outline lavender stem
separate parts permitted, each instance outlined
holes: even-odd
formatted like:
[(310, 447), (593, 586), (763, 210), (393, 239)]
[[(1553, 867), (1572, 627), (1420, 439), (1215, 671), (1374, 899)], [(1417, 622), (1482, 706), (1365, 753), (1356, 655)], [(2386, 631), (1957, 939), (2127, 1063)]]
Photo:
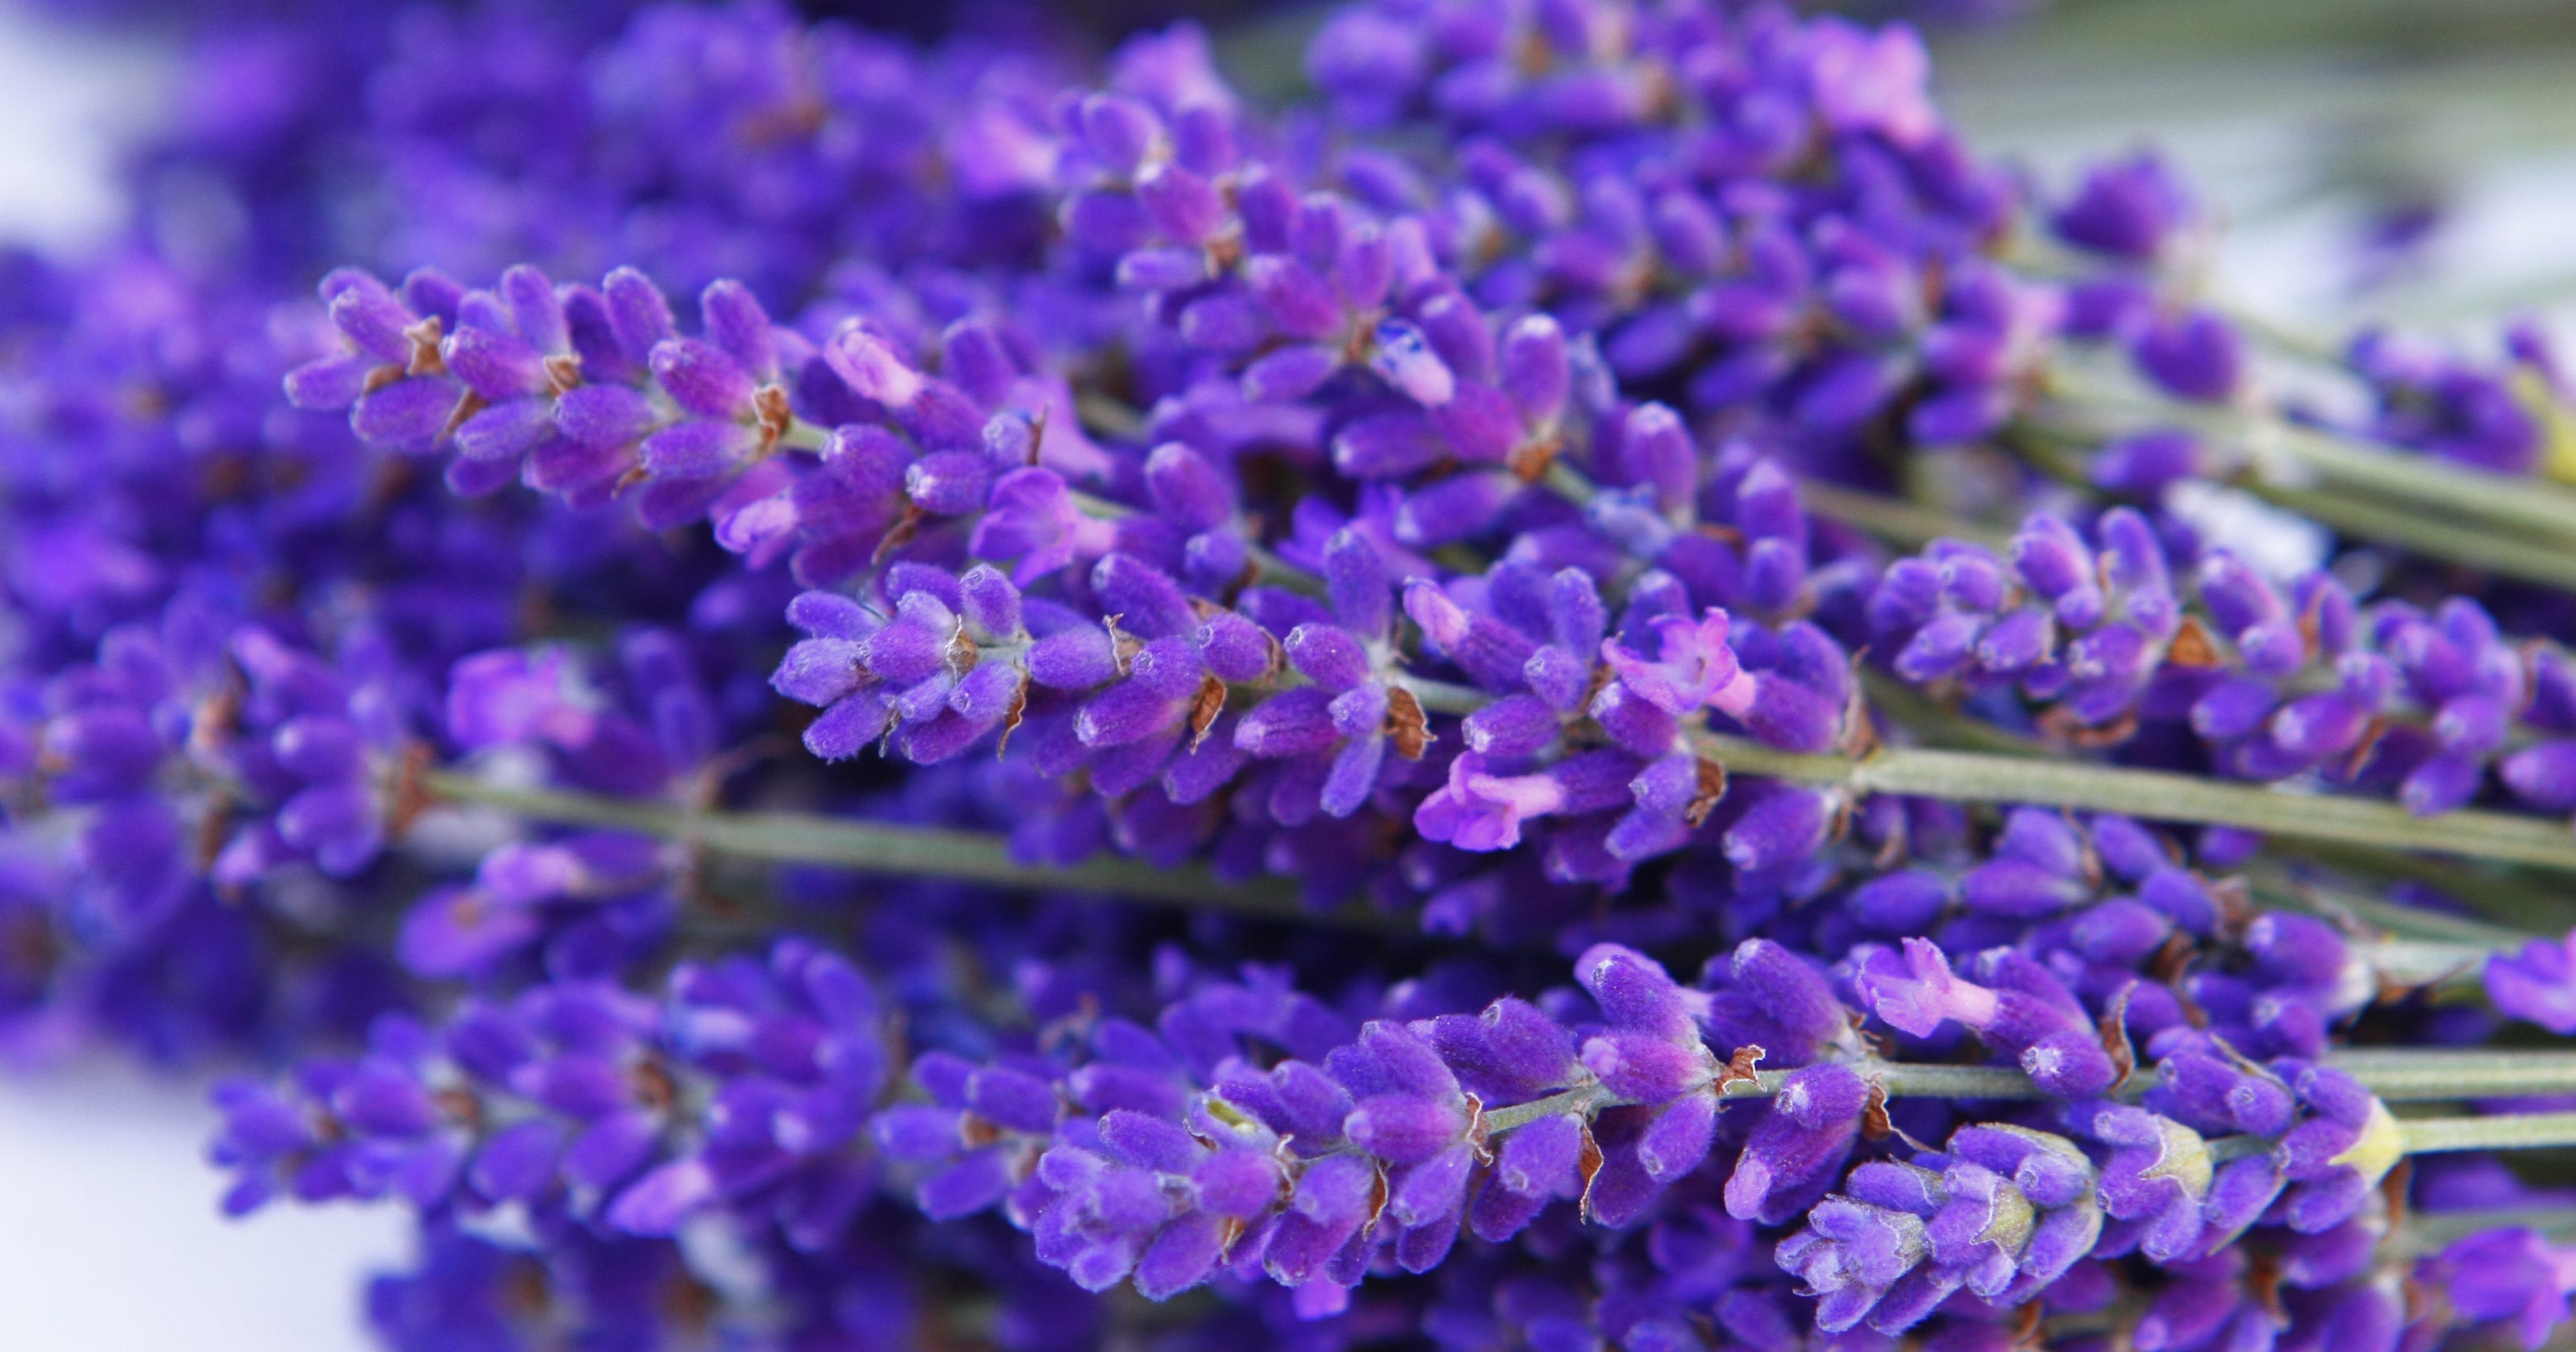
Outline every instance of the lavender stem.
[(2083, 426), (2086, 414), (2131, 412), (2188, 428), (2243, 451), (2262, 480), (2293, 488), (2308, 476), (2390, 498), (2417, 512), (2482, 523), (2548, 541), (2576, 541), (2576, 492), (2530, 476), (2501, 474), (2461, 462), (2385, 449), (2253, 411), (2197, 405), (2129, 390), (2095, 373), (2059, 366), (2051, 374), (2052, 405), (2061, 418)]
[(2549, 1148), (2576, 1145), (2576, 1112), (2541, 1113), (2403, 1120), (2399, 1124), (2401, 1145), (2407, 1155), (2497, 1149)]
[(596, 795), (504, 786), (449, 770), (425, 774), (424, 787), (440, 800), (495, 809), (532, 820), (619, 828), (672, 839), (717, 853), (758, 860), (844, 867), (885, 874), (958, 880), (1007, 887), (1096, 891), (1139, 900), (1232, 910), (1283, 919), (1332, 921), (1343, 916), (1304, 906), (1293, 885), (1267, 880), (1233, 884), (1193, 865), (1165, 869), (1139, 859), (1103, 855), (1072, 865), (1030, 864), (1012, 857), (1006, 837), (995, 834), (798, 813), (698, 811)]
[[(2408, 1049), (2343, 1049), (2328, 1054), (2325, 1063), (2347, 1073), (2384, 1101), (2417, 1102), (2576, 1091), (2576, 1053), (2421, 1052)], [(1893, 1098), (1916, 1097), (2028, 1101), (2045, 1097), (2020, 1070), (2003, 1066), (1901, 1063), (1867, 1059), (1852, 1066)], [(2576, 1144), (2576, 1112), (2493, 1117), (2416, 1119), (2403, 1123), (2409, 1152)], [(1488, 1111), (1484, 1118), (1488, 1133), (1500, 1134), (1544, 1117), (1620, 1106), (1628, 1102), (1598, 1085), (1584, 1085), (1526, 1103)], [(1767, 1097), (1779, 1093), (1791, 1072), (1760, 1069), (1755, 1080), (1729, 1083), (1723, 1097)], [(2123, 1086), (2116, 1097), (2134, 1100), (2156, 1084), (2153, 1070), (2142, 1070)], [(2522, 1128), (2488, 1124), (2531, 1123)]]
[(1891, 793), (1956, 801), (2045, 806), (2067, 810), (2117, 813), (2156, 820), (2239, 827), (2289, 839), (2428, 851), (2576, 870), (2576, 839), (2561, 822), (2472, 809), (2419, 818), (2395, 803), (2335, 795), (2302, 794), (2156, 771), (1985, 754), (1888, 747), (1861, 759), (1785, 752), (1738, 737), (1702, 731), (1692, 736), (1699, 752), (1734, 772), (1844, 788), (1856, 794)]

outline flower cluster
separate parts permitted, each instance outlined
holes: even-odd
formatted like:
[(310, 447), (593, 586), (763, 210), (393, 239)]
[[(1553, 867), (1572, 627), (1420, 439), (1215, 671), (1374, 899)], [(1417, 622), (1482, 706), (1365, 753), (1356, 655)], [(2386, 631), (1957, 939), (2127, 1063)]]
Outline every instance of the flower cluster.
[[(2560, 490), (2534, 476), (2565, 380), (2536, 332), (2511, 334), (2509, 370), (2376, 332), (2325, 363), (2361, 396), (2330, 413), (2273, 394), (2270, 346), (2197, 289), (2210, 227), (2187, 184), (2147, 153), (2093, 169), (2060, 198), (1979, 159), (1942, 117), (1915, 30), (1704, 0), (1354, 0), (1324, 16), (1304, 57), (1313, 97), (1275, 108), (1235, 90), (1196, 25), (1136, 35), (1095, 63), (1046, 23), (920, 45), (771, 6), (601, 3), (228, 19), (189, 28), (180, 123), (137, 153), (134, 228), (81, 262), (0, 258), (0, 1048), (33, 1059), (109, 1037), (166, 1060), (217, 1053), (270, 1063), (216, 1092), (227, 1203), (390, 1201), (419, 1216), (419, 1262), (370, 1288), (370, 1321), (393, 1347), (1367, 1346), (1417, 1334), (1444, 1348), (1999, 1347), (2117, 1332), (2138, 1348), (2423, 1347), (2501, 1319), (2535, 1342), (2565, 1320), (2576, 1267), (2541, 1231), (2474, 1225), (2454, 1213), (2564, 1206), (2458, 1142), (2563, 1143), (2528, 1106), (2576, 1082), (2551, 1056), (2469, 1054), (2505, 1016), (2576, 1029), (2576, 948), (2462, 916), (2436, 886), (2525, 924), (2552, 904), (2519, 874), (2576, 804), (2576, 624), (2526, 547)], [(2518, 862), (2474, 870), (2244, 828), (2296, 792), (2403, 827), (2465, 811)], [(2230, 481), (2315, 506), (2334, 558), (2294, 570), (2195, 507)], [(2222, 451), (2229, 418), (2336, 456), (2316, 483)], [(2388, 522), (2393, 484), (2467, 515), (2441, 531)], [(2382, 1101), (2440, 1092), (2485, 1114), (2417, 1124)], [(1891, 500), (1964, 464), (1976, 489)]]
[(2555, 644), (2513, 642), (2474, 596), (2451, 594), (2429, 605), (2394, 596), (2364, 604), (2331, 572), (2313, 572), (2281, 585), (2248, 560), (2223, 549), (2201, 550), (2196, 562), (2160, 538), (2144, 518), (2123, 507), (2103, 514), (2095, 548), (2058, 517), (2033, 517), (2013, 539), (2008, 555), (1948, 540), (1891, 566), (1868, 602), (1869, 632), (1896, 677), (1938, 691), (1955, 691), (1965, 708), (2015, 727), (2095, 745), (2137, 742), (2154, 763), (2177, 763), (2177, 741), (2198, 743), (2179, 764), (2267, 783), (2311, 778), (2338, 789), (2394, 794), (2410, 812), (2432, 816), (2492, 796), (2548, 814), (2576, 806), (2568, 656)]
[[(1033, 1236), (1037, 1257), (1092, 1291), (1128, 1282), (1158, 1302), (1200, 1285), (1287, 1287), (1296, 1319), (1351, 1319), (1387, 1273), (1439, 1269), (1464, 1239), (1500, 1246), (1568, 1214), (1616, 1228), (1682, 1205), (1722, 1209), (1726, 1225), (1803, 1223), (1766, 1267), (1733, 1271), (1730, 1297), (1776, 1310), (1795, 1282), (1828, 1332), (1863, 1323), (1895, 1333), (1942, 1313), (1964, 1329), (2046, 1292), (2070, 1309), (2108, 1303), (2123, 1286), (2114, 1260), (2132, 1253), (2190, 1283), (2229, 1289), (2240, 1245), (2279, 1251), (2291, 1286), (2323, 1294), (2297, 1325), (2330, 1326), (2366, 1295), (2379, 1212), (2364, 1207), (2399, 1152), (2388, 1110), (2346, 1074), (2287, 1059), (2264, 1067), (2221, 1060), (2211, 1040), (2168, 1050), (2144, 1106), (2062, 1099), (2062, 1130), (1991, 1120), (1957, 1125), (1944, 1148), (1881, 1157), (1885, 1064), (1860, 1055), (1829, 976), (1759, 939), (1739, 947), (1716, 989), (1683, 988), (1645, 955), (1607, 944), (1581, 955), (1576, 990), (1432, 1014), (1462, 991), (1384, 992), (1365, 1023), (1256, 969), (1235, 978), (1175, 973), (1190, 989), (1148, 1024), (1103, 1017), (986, 1061), (934, 1049), (912, 1060), (909, 1092), (889, 1095), (887, 1008), (848, 964), (802, 940), (780, 943), (766, 960), (683, 967), (660, 1008), (592, 981), (555, 980), (504, 1004), (469, 1004), (436, 1036), (407, 1019), (381, 1022), (362, 1060), (312, 1062), (285, 1088), (227, 1086), (218, 1159), (240, 1171), (237, 1208), (286, 1190), (306, 1200), (396, 1194), (441, 1214), (520, 1204), (639, 1243), (711, 1210), (769, 1228), (796, 1252), (826, 1251), (884, 1180), (931, 1220), (953, 1224), (991, 1209)], [(1806, 1067), (1762, 1076), (1763, 1049), (1743, 1044), (1721, 1061), (1711, 1040), (1770, 1035)], [(1666, 1202), (1706, 1168), (1725, 1178), (1705, 1203)], [(2229, 1293), (2216, 1310), (2176, 1307), (2165, 1318), (2224, 1318), (2240, 1301)], [(1578, 1321), (1617, 1319), (1608, 1301)]]
[(2093, 1165), (2074, 1143), (2061, 1136), (1998, 1124), (1960, 1128), (1940, 1152), (1923, 1152), (1906, 1162), (1872, 1161), (1852, 1171), (1847, 1189), (1817, 1205), (1806, 1228), (1782, 1243), (1777, 1260), (1819, 1294), (1818, 1324), (1830, 1332), (1863, 1322), (1886, 1333), (1909, 1329), (1961, 1288), (1993, 1304), (2016, 1305), (2055, 1282), (2093, 1249), (2105, 1225)]

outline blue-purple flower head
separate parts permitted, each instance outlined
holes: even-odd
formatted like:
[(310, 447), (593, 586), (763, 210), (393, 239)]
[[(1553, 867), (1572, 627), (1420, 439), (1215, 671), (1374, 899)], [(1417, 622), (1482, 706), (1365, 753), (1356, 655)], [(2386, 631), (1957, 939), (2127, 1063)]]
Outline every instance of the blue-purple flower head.
[[(818, 1349), (954, 1334), (1037, 1348), (1115, 1339), (1656, 1349), (1895, 1338), (1960, 1350), (2109, 1319), (2140, 1349), (2425, 1346), (2470, 1323), (2539, 1339), (2566, 1317), (2569, 1259), (2535, 1231), (2490, 1231), (2413, 1261), (2397, 1166), (2413, 1139), (2342, 1044), (2408, 1059), (2486, 1034), (2486, 1011), (2399, 996), (2376, 965), (2407, 942), (2252, 904), (2233, 868), (2293, 859), (2290, 837), (1863, 790), (1936, 727), (2000, 730), (2086, 780), (2153, 769), (2445, 812), (2576, 813), (2576, 685), (2544, 587), (2505, 586), (2356, 529), (2307, 576), (2284, 575), (2194, 509), (2208, 479), (2280, 488), (2237, 424), (2285, 416), (2390, 475), (2428, 454), (2489, 474), (2534, 471), (2568, 384), (2543, 339), (2514, 331), (2501, 365), (2381, 332), (2343, 350), (2348, 409), (2290, 407), (2266, 383), (2269, 341), (2201, 289), (2199, 195), (2152, 154), (2111, 161), (2047, 196), (1976, 155), (1941, 115), (1921, 34), (1784, 8), (1356, 2), (1323, 17), (1304, 58), (1315, 101), (1270, 109), (1228, 87), (1198, 27), (1139, 36), (1086, 75), (1051, 31), (979, 35), (925, 49), (758, 5), (345, 14), (303, 29), (244, 19), (192, 51), (187, 123), (134, 159), (150, 219), (95, 261), (0, 260), (10, 642), (0, 681), (0, 1048), (56, 1055), (100, 1031), (164, 1059), (245, 1048), (292, 1064), (217, 1093), (228, 1202), (398, 1200), (423, 1219), (422, 1264), (372, 1289), (370, 1319), (402, 1346), (629, 1345), (739, 1335)], [(2010, 536), (1890, 552), (1851, 497), (1965, 464)], [(2492, 1011), (2566, 1032), (2576, 949), (2540, 938), (2485, 959)], [(2413, 1205), (2555, 1199), (2426, 1163)], [(2142, 416), (2099, 424), (2077, 373), (2124, 362)], [(1120, 881), (1199, 907), (1185, 918), (1115, 904)], [(1920, 1094), (1925, 1080), (2013, 1086), (1983, 1103)], [(2045, 490), (2009, 457), (2063, 446)], [(1137, 1324), (1093, 1291), (1172, 1302)], [(808, 855), (891, 865), (854, 882)]]

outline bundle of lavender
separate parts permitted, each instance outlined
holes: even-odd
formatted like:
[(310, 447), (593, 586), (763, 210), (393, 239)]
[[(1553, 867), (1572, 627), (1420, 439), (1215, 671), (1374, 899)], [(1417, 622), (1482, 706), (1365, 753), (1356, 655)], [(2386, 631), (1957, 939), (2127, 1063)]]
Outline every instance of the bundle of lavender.
[[(210, 24), (191, 48), (178, 130), (137, 156), (134, 229), (82, 263), (16, 255), (0, 275), (0, 552), (10, 612), (0, 704), (0, 1038), (23, 1059), (113, 1043), (153, 1059), (259, 1067), (216, 1094), (229, 1209), (365, 1200), (417, 1215), (420, 1261), (367, 1291), (369, 1321), (393, 1349), (1095, 1347), (2412, 1349), (2549, 1338), (2576, 1287), (2576, 1197), (2545, 1166), (2576, 1134), (2576, 1000), (2576, 662), (2576, 491), (2545, 474), (2566, 376), (2536, 329), (2515, 327), (2494, 363), (2378, 332), (2331, 357), (2279, 345), (2195, 289), (2193, 193), (2147, 155), (2044, 188), (1981, 160), (1942, 120), (1917, 34), (1729, 0), (1363, 0), (1330, 13), (1304, 54), (1309, 98), (1263, 107), (1236, 93), (1191, 24), (1133, 38), (1099, 62), (1032, 22), (921, 46), (765, 6), (485, 6)], [(2332, 547), (2306, 569), (2186, 506), (2247, 493), (2310, 520)], [(2289, 394), (2324, 378), (2364, 395), (2340, 418)]]

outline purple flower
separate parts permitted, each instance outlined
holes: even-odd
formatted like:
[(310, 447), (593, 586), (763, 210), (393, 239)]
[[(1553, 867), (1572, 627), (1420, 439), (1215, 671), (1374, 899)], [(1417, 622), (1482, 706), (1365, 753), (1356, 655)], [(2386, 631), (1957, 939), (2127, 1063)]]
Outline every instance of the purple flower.
[(2542, 1347), (2552, 1331), (2569, 1319), (2569, 1293), (2576, 1290), (2576, 1254), (2548, 1243), (2538, 1234), (2528, 1229), (2501, 1229), (2478, 1233), (2453, 1243), (2427, 1262), (2427, 1267), (2444, 1282), (2444, 1291), (2457, 1313), (2476, 1321), (2515, 1319), (2518, 1336), (2526, 1350)]
[(2192, 224), (2196, 213), (2190, 193), (2158, 155), (2141, 151), (2124, 160), (2092, 167), (2086, 174), (2077, 195), (2054, 214), (2050, 223), (2060, 237), (2081, 247), (2128, 259), (2153, 260), (2179, 231)]
[(1835, 131), (1874, 132), (1901, 146), (1912, 146), (1933, 135), (1940, 122), (1928, 93), (1929, 59), (1919, 35), (1909, 26), (1897, 23), (1873, 32), (1844, 20), (1826, 19), (1810, 28), (1810, 75), (1817, 104)]
[(1771, 1101), (1768, 1115), (1755, 1128), (1726, 1183), (1725, 1202), (1729, 1215), (1776, 1225), (1806, 1211), (1836, 1179), (1855, 1141), (1869, 1098), (1869, 1086), (1850, 1068), (1829, 1063), (1794, 1072)]
[(361, 439), (402, 453), (419, 454), (431, 451), (448, 432), (465, 390), (449, 372), (441, 351), (441, 333), (454, 322), (453, 290), (433, 272), (407, 278), (400, 295), (364, 272), (344, 268), (325, 277), (319, 290), (346, 345), (343, 353), (299, 367), (288, 377), (287, 393), (301, 408), (351, 409), (351, 426)]
[(1683, 716), (1706, 705), (1731, 716), (1742, 716), (1753, 702), (1755, 678), (1738, 668), (1733, 651), (1727, 645), (1728, 618), (1724, 611), (1712, 608), (1697, 622), (1678, 616), (1657, 616), (1653, 624), (1661, 646), (1657, 658), (1650, 660), (1609, 639), (1602, 643), (1601, 656), (1618, 678), (1641, 698), (1672, 715)]
[(1857, 982), (1875, 1012), (1895, 1028), (1917, 1037), (1931, 1036), (1944, 1022), (1957, 1022), (1982, 1034), (1998, 1049), (2012, 1055), (2041, 1088), (2066, 1098), (2086, 1098), (2108, 1089), (2118, 1074), (2090, 1017), (2059, 980), (2025, 955), (1997, 949), (1979, 957), (1992, 985), (1979, 985), (1956, 976), (1938, 947), (1924, 939), (1906, 939), (1901, 956), (1883, 949), (1870, 952)]
[(2006, 1124), (1984, 1124), (1956, 1130), (1946, 1154), (1925, 1153), (1914, 1163), (1871, 1161), (1853, 1170), (1842, 1194), (1825, 1198), (1809, 1214), (1807, 1227), (1781, 1242), (1774, 1257), (1781, 1268), (1799, 1276), (1819, 1299), (1818, 1326), (1834, 1333), (1863, 1323), (1883, 1333), (1900, 1333), (1921, 1321), (1961, 1288), (1998, 1305), (2009, 1305), (2055, 1282), (2091, 1249), (2102, 1229), (2091, 1165), (2072, 1141)]
[(1074, 503), (1062, 477), (1048, 468), (1028, 467), (1004, 472), (991, 486), (991, 509), (978, 521), (972, 547), (979, 556), (1013, 564), (1012, 579), (1025, 586), (1046, 575), (1104, 554), (1114, 546), (1115, 533), (1111, 523), (1086, 516)]
[(2188, 1127), (2140, 1109), (2106, 1106), (2092, 1114), (2090, 1133), (2114, 1148), (2102, 1170), (2101, 1193), (2103, 1208), (2115, 1218), (2145, 1222), (2142, 1249), (2152, 1258), (2164, 1261), (2192, 1256), (2202, 1243), (2203, 1204), (2210, 1190), (2214, 1167), (2205, 1141)]
[(537, 653), (509, 650), (474, 655), (460, 661), (452, 674), (446, 712), (449, 734), (462, 748), (475, 749), (539, 741), (570, 747), (587, 743), (596, 725), (594, 706), (567, 654), (554, 649)]
[[(143, 213), (112, 250), (0, 257), (6, 670), (0, 673), (0, 1049), (46, 1057), (102, 1033), (158, 1059), (273, 1052), (291, 1069), (217, 1094), (228, 1201), (399, 1199), (423, 1220), (422, 1263), (370, 1288), (370, 1322), (400, 1347), (640, 1346), (721, 1328), (800, 1348), (901, 1344), (933, 1291), (1014, 1348), (1114, 1342), (1113, 1284), (1161, 1301), (1154, 1340), (1655, 1349), (1908, 1337), (1937, 1352), (2009, 1342), (2012, 1311), (2115, 1320), (2138, 1347), (2393, 1347), (2409, 1330), (2375, 1205), (2409, 1136), (2332, 1054), (2355, 1036), (2404, 1048), (2478, 1040), (2481, 1014), (2379, 992), (2356, 940), (2313, 916), (2241, 912), (2232, 869), (2254, 836), (1774, 780), (1702, 755), (1702, 729), (1834, 758), (1912, 736), (1875, 681), (2097, 770), (2222, 776), (2445, 813), (2493, 798), (2535, 814), (2576, 812), (2576, 682), (2545, 587), (2497, 586), (2385, 541), (2297, 579), (2229, 551), (2188, 480), (2245, 468), (2165, 426), (2116, 426), (2082, 471), (2124, 507), (2001, 474), (1958, 499), (2025, 518), (2005, 548), (1938, 539), (1903, 558), (1804, 502), (1991, 461), (2001, 433), (2104, 411), (2041, 406), (2074, 343), (2115, 344), (2166, 394), (2489, 471), (2532, 471), (2564, 372), (2527, 331), (2499, 365), (2386, 333), (2350, 345), (2358, 413), (2294, 409), (2250, 384), (2244, 333), (2165, 274), (2189, 252), (2193, 194), (2151, 156), (2095, 168), (2062, 200), (1983, 160), (1940, 117), (1919, 35), (1771, 6), (1352, 3), (1323, 18), (1306, 60), (1320, 103), (1262, 108), (1228, 88), (1196, 26), (1133, 38), (1096, 63), (1045, 31), (916, 45), (769, 7), (346, 7), (327, 25), (180, 22), (182, 118), (129, 156)], [(2565, 1312), (2561, 1255), (2518, 1236), (2419, 1269), (2450, 1315), (2545, 1327)], [(2571, 947), (2493, 958), (2492, 1004), (2563, 1030)], [(1879, 1101), (1919, 1067), (1982, 1058), (2046, 1102)], [(447, 260), (489, 284), (339, 271), (294, 301), (354, 228), (380, 257)], [(2540, 1201), (2428, 1159), (2418, 1200)], [(559, 284), (518, 257), (628, 259), (593, 284)], [(1997, 246), (2038, 227), (2068, 247), (2045, 278)], [(1185, 922), (1131, 916), (1130, 889), (1194, 904)], [(669, 827), (671, 839), (576, 830), (554, 816)], [(2141, 1052), (2156, 1078), (2135, 1102), (2113, 1088)], [(1694, 986), (1657, 961), (1721, 948)], [(1520, 955), (1581, 954), (1554, 987)]]
[(2499, 953), (2489, 958), (2485, 970), (2486, 989), (2498, 1011), (2533, 1022), (2561, 1035), (2576, 1034), (2576, 933), (2562, 943), (2535, 938), (2514, 954)]
[(1509, 848), (1520, 841), (1524, 822), (1563, 810), (1568, 799), (1560, 780), (1546, 773), (1502, 777), (1485, 772), (1485, 758), (1474, 752), (1463, 752), (1450, 763), (1446, 786), (1425, 798), (1414, 814), (1414, 827), (1426, 839), (1444, 842), (1469, 851), (1491, 851)]

